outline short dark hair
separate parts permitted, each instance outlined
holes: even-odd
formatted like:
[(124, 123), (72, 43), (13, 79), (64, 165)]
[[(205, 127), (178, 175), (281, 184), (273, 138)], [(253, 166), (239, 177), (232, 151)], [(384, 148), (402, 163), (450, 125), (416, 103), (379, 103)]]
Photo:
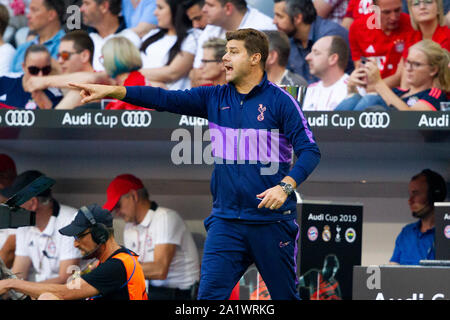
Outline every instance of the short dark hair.
[(55, 10), (59, 18), (60, 23), (62, 23), (65, 12), (65, 5), (64, 1), (58, 0), (44, 0), (43, 3), (47, 10)]
[(247, 8), (247, 4), (246, 0), (218, 0), (218, 2), (220, 2), (222, 6), (225, 6), (226, 3), (231, 3), (235, 6), (238, 11), (245, 11)]
[(447, 194), (447, 189), (445, 180), (442, 175), (436, 172), (429, 169), (424, 169), (419, 173), (415, 175), (411, 178), (411, 182), (412, 181), (416, 180), (423, 176), (426, 180), (428, 188), (428, 194), (427, 198), (429, 203), (434, 206), (433, 202), (441, 202), (446, 200)]
[(0, 4), (0, 38), (2, 37), (9, 23), (9, 13), (7, 7), (2, 4)]
[(261, 64), (264, 70), (268, 56), (269, 52), (269, 41), (267, 35), (263, 32), (254, 29), (249, 28), (245, 29), (240, 29), (235, 31), (231, 31), (226, 33), (226, 37), (227, 41), (236, 40), (244, 41), (244, 45), (249, 55), (252, 55), (257, 53), (261, 54)]
[(203, 7), (205, 0), (184, 0), (182, 3), (183, 6), (186, 10), (194, 6), (195, 5), (200, 5), (198, 6)]
[(83, 30), (74, 30), (64, 35), (64, 37), (59, 41), (73, 41), (74, 48), (77, 52), (81, 52), (85, 50), (88, 50), (90, 54), (90, 61), (91, 65), (93, 64), (94, 50), (94, 43), (93, 41), (87, 32)]
[(34, 53), (43, 52), (48, 54), (50, 60), (51, 56), (51, 55), (48, 49), (44, 45), (38, 44), (34, 44), (27, 48), (26, 52), (25, 50), (24, 60), (24, 64), (29, 54)]
[(99, 5), (106, 1), (107, 2), (109, 3), (109, 11), (114, 15), (118, 15), (121, 13), (122, 9), (122, 0), (95, 0), (95, 2)]
[(299, 14), (301, 14), (303, 18), (303, 23), (310, 25), (315, 21), (317, 16), (317, 12), (312, 1), (313, 0), (279, 0), (278, 2), (282, 1), (286, 1), (286, 13), (290, 16), (292, 20)]
[(349, 47), (347, 43), (342, 37), (338, 36), (331, 36), (331, 42), (329, 55), (336, 54), (338, 55), (338, 65), (340, 69), (345, 70), (346, 70), (349, 58), (350, 51)]
[(266, 30), (263, 32), (267, 35), (269, 42), (269, 51), (276, 51), (279, 57), (278, 60), (278, 64), (283, 67), (287, 67), (290, 51), (290, 44), (288, 36), (284, 33), (279, 31), (273, 30)]

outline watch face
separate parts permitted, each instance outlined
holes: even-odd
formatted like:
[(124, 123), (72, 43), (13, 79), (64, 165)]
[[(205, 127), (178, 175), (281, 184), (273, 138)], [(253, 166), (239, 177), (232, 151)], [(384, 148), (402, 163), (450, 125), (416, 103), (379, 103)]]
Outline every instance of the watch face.
[(283, 182), (279, 184), (282, 186), (284, 192), (288, 195), (289, 195), (293, 192), (293, 188), (292, 185), (285, 183), (284, 184)]

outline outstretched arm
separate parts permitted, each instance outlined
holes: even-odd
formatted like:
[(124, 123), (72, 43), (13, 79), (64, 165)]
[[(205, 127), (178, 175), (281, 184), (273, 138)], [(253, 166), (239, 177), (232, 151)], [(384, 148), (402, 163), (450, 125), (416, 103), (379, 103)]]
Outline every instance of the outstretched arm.
[(100, 100), (106, 97), (121, 100), (128, 103), (146, 108), (156, 109), (158, 111), (165, 111), (173, 113), (207, 118), (208, 114), (207, 109), (207, 102), (214, 93), (215, 87), (202, 87), (184, 91), (178, 90), (166, 90), (159, 88), (144, 86), (134, 86), (130, 87), (97, 85), (71, 84), (72, 88), (79, 89), (82, 97), (82, 103), (87, 103)]

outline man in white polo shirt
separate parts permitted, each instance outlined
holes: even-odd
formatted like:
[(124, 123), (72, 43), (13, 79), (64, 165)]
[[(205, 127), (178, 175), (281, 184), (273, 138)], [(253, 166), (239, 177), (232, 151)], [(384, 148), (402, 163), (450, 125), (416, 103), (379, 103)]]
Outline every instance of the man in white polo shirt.
[(277, 30), (271, 18), (254, 8), (247, 6), (246, 0), (206, 0), (201, 12), (206, 16), (208, 24), (200, 35), (197, 46), (197, 50), (193, 66), (193, 70), (190, 75), (193, 86), (197, 86), (200, 76), (200, 69), (203, 57), (203, 43), (212, 38), (221, 38), (225, 39), (226, 32), (240, 29), (249, 28), (260, 30)]
[[(24, 203), (21, 207), (27, 210), (35, 212), (36, 222), (35, 226), (17, 228), (16, 233), (16, 241), (15, 258), (12, 268), (12, 272), (22, 279), (29, 280), (33, 280), (37, 282), (58, 283), (65, 283), (73, 270), (75, 265), (77, 267), (81, 257), (80, 251), (73, 246), (73, 238), (63, 236), (57, 231), (61, 228), (71, 223), (77, 211), (73, 208), (60, 204), (52, 197), (51, 190), (47, 189), (37, 196), (30, 199)], [(4, 197), (9, 198), (15, 194), (43, 174), (39, 171), (31, 170), (22, 173), (16, 178), (11, 186), (0, 191)], [(34, 271), (34, 279), (30, 279), (29, 274)]]
[(80, 10), (82, 14), (83, 22), (85, 25), (89, 26), (88, 32), (94, 43), (94, 53), (93, 66), (95, 71), (103, 71), (104, 69), (101, 59), (101, 49), (108, 39), (117, 36), (122, 36), (128, 39), (138, 48), (140, 47), (141, 43), (140, 37), (131, 29), (126, 29), (125, 21), (123, 17), (119, 17), (121, 10), (121, 0), (84, 0)]
[(344, 71), (347, 66), (349, 54), (349, 47), (345, 40), (339, 36), (325, 36), (316, 41), (312, 47), (311, 52), (306, 56), (306, 60), (309, 65), (310, 73), (321, 80), (308, 86), (302, 108), (305, 111), (333, 111), (339, 103), (344, 100), (347, 95), (347, 84), (349, 76)]
[(179, 214), (173, 210), (158, 206), (154, 201), (150, 201), (148, 193), (141, 180), (131, 174), (123, 174), (116, 177), (109, 185), (107, 189), (107, 201), (103, 207), (117, 216), (123, 218), (126, 223), (124, 231), (124, 246), (137, 253), (144, 272), (144, 276), (148, 280), (147, 285), (149, 300), (190, 300), (195, 298), (195, 293), (199, 278), (200, 271), (199, 264), (199, 255), (192, 236)]

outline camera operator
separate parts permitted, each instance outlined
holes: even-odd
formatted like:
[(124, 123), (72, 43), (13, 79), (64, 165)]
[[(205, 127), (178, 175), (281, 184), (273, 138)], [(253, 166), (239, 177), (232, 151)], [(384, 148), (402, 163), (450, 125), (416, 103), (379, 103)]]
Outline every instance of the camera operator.
[[(58, 232), (59, 229), (69, 224), (76, 214), (76, 209), (64, 205), (60, 205), (52, 196), (50, 187), (38, 194), (21, 205), (22, 208), (35, 213), (36, 221), (35, 226), (21, 227), (16, 230), (15, 253), (15, 258), (12, 267), (12, 272), (20, 278), (39, 282), (58, 283), (65, 283), (70, 274), (66, 272), (70, 266), (78, 265), (81, 255), (78, 249), (74, 248), (72, 238), (64, 237)], [(44, 175), (38, 171), (33, 170), (23, 172), (14, 181), (12, 185), (0, 191), (3, 196), (8, 199), (23, 189), (35, 180)], [(30, 275), (32, 270), (35, 272), (34, 279)]]

